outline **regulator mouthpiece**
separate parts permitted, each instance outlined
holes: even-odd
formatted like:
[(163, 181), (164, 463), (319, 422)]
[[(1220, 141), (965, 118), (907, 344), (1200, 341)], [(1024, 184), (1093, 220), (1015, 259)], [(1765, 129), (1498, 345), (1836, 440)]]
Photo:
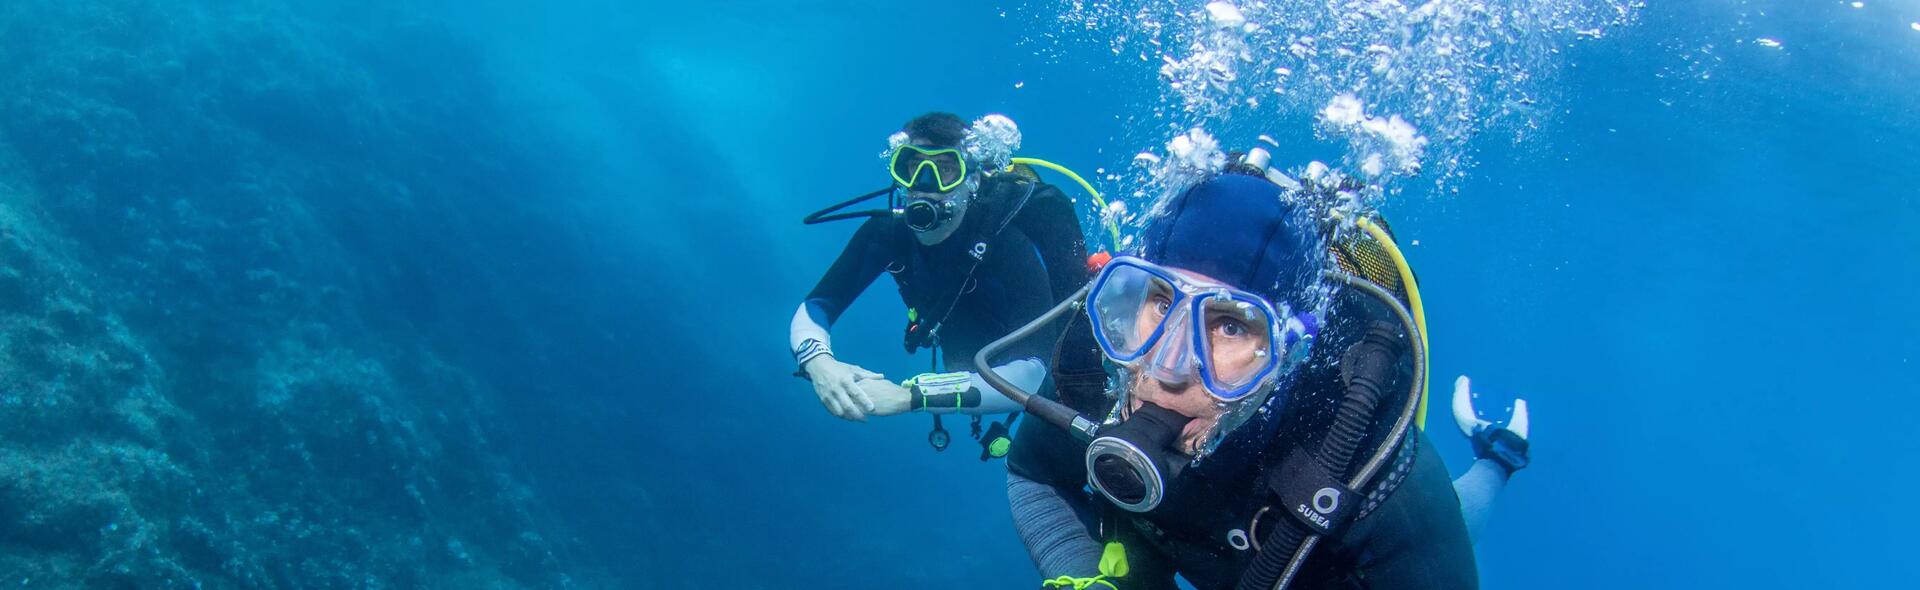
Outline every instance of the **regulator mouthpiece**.
[(928, 232), (933, 231), (945, 225), (952, 217), (953, 204), (949, 201), (926, 199), (913, 199), (905, 207), (902, 212), (904, 221), (908, 228), (917, 232)]
[(1159, 506), (1166, 496), (1167, 484), (1178, 477), (1190, 459), (1176, 448), (1179, 436), (1191, 418), (1149, 403), (1134, 411), (1126, 421), (1105, 430), (1106, 434), (1090, 442), (1086, 457), (1086, 467), (1091, 485), (1111, 502), (1125, 510), (1138, 513), (1148, 512)]

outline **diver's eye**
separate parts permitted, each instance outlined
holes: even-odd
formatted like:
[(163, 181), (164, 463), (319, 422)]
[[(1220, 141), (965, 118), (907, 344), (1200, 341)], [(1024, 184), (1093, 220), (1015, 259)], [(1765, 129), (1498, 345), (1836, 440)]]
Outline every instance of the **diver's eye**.
[(1244, 336), (1249, 333), (1249, 328), (1243, 323), (1238, 320), (1229, 318), (1215, 319), (1214, 326), (1215, 332), (1222, 336), (1236, 338)]
[(1170, 312), (1171, 300), (1167, 297), (1163, 295), (1153, 295), (1149, 301), (1151, 308), (1157, 317), (1164, 317)]

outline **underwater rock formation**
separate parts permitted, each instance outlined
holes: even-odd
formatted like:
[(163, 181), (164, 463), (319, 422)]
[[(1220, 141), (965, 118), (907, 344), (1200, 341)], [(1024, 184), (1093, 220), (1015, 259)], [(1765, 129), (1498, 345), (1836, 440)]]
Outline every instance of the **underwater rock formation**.
[(501, 448), (492, 392), (434, 347), (435, 320), (409, 311), (461, 302), (412, 300), (437, 268), (425, 229), (461, 231), (455, 205), (485, 200), (468, 190), (487, 182), (507, 201), (514, 185), (488, 177), (517, 153), (467, 126), (495, 110), (478, 60), (454, 34), (384, 5), (367, 4), (326, 13), (265, 2), (229, 2), (216, 7), (177, 2), (14, 0), (0, 10), (0, 155), (0, 585), (25, 588), (189, 588), (566, 587), (578, 585), (563, 562), (565, 532), (533, 499), (522, 469)]

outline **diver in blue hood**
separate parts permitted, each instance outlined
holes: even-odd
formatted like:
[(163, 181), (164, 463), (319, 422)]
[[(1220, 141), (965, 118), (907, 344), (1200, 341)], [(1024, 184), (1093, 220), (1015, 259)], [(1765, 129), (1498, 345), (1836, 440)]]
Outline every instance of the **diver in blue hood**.
[[(1466, 517), (1443, 463), (1417, 424), (1426, 375), (1424, 340), (1408, 301), (1418, 302), (1416, 287), (1382, 268), (1377, 251), (1334, 238), (1335, 228), (1300, 206), (1263, 168), (1241, 162), (1179, 194), (1155, 214), (1136, 253), (1110, 259), (1081, 291), (1044, 316), (980, 351), (976, 365), (1067, 318), (1096, 343), (1087, 351), (1061, 346), (1054, 361), (1055, 396), (1034, 396), (988, 369), (982, 375), (1040, 419), (1023, 425), (1009, 460), (1009, 495), (1017, 527), (1051, 588), (1174, 589), (1176, 573), (1199, 589), (1334, 588), (1472, 588), (1478, 584)], [(1472, 417), (1471, 401), (1456, 397), (1454, 408), (1490, 467), (1461, 479), (1476, 519), (1513, 470), (1526, 465), (1524, 405), (1506, 429)]]

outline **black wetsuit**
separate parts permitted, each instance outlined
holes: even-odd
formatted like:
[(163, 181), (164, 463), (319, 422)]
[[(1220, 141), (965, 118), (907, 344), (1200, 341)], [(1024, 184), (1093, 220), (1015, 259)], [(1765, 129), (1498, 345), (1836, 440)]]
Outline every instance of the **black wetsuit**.
[[(1072, 202), (1056, 187), (1012, 173), (986, 177), (974, 194), (956, 232), (935, 245), (922, 245), (900, 219), (876, 216), (863, 224), (805, 301), (807, 311), (820, 326), (830, 326), (881, 273), (891, 274), (906, 305), (915, 312), (920, 321), (919, 331), (935, 333), (935, 338), (915, 343), (926, 347), (937, 343), (947, 371), (973, 371), (973, 355), (981, 348), (1046, 312), (1061, 298), (1082, 286), (1088, 277), (1084, 240)], [(1008, 358), (1048, 359), (1051, 341), (1033, 343), (1009, 351)]]
[[(1163, 590), (1175, 588), (1172, 575), (1179, 574), (1201, 590), (1233, 589), (1255, 557), (1255, 551), (1234, 548), (1233, 531), (1264, 537), (1287, 517), (1277, 509), (1267, 511), (1253, 527), (1254, 514), (1277, 503), (1263, 483), (1264, 470), (1296, 447), (1316, 442), (1327, 430), (1343, 387), (1337, 359), (1366, 325), (1367, 305), (1343, 300), (1296, 381), (1284, 393), (1290, 398), (1281, 418), (1252, 418), (1208, 459), (1196, 464), (1171, 488), (1163, 505), (1147, 516), (1122, 511), (1086, 489), (1085, 445), (1057, 428), (1032, 419), (1021, 425), (1009, 459), (1017, 523), (1028, 513), (1062, 529), (1026, 539), (1037, 561), (1044, 559), (1033, 545), (1040, 536), (1049, 546), (1070, 541), (1058, 533), (1125, 544), (1132, 573), (1111, 581), (1122, 590)], [(1358, 520), (1319, 544), (1290, 587), (1295, 590), (1333, 588), (1462, 590), (1477, 587), (1475, 563), (1459, 503), (1446, 469), (1424, 433), (1414, 431), (1394, 452), (1394, 460), (1376, 481), (1392, 481), (1370, 489), (1376, 499)], [(1112, 403), (1091, 379), (1072, 380), (1059, 377), (1058, 397), (1084, 415), (1105, 416)], [(1098, 352), (1082, 351), (1056, 360), (1057, 374), (1098, 361)], [(1377, 449), (1384, 445), (1392, 418), (1381, 415), (1362, 448)], [(1092, 565), (1056, 564), (1044, 575), (1092, 576)], [(1404, 366), (1392, 387), (1409, 390), (1411, 361), (1402, 356)], [(1058, 505), (1056, 498), (1072, 509), (1077, 521), (1043, 505)], [(1036, 483), (1052, 489), (1036, 491)], [(1397, 402), (1382, 407), (1404, 408)], [(1023, 502), (1040, 508), (1026, 510)]]

